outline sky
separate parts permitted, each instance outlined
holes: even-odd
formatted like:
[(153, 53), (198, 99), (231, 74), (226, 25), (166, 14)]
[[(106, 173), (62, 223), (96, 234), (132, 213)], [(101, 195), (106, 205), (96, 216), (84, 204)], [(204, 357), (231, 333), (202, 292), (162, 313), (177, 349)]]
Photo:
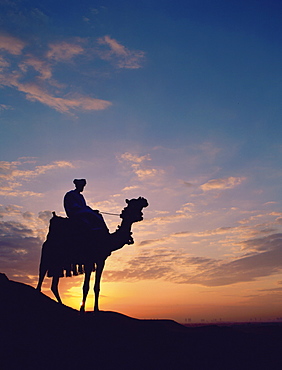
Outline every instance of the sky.
[[(103, 212), (118, 213), (126, 206), (125, 199), (145, 197), (150, 205), (144, 209), (144, 221), (132, 225), (135, 243), (113, 253), (107, 260), (101, 287), (100, 308), (139, 318), (169, 318), (181, 322), (275, 320), (282, 317), (282, 217), (281, 190), (282, 130), (281, 119), (282, 5), (279, 1), (249, 0), (192, 0), (92, 1), (0, 0), (0, 182), (0, 271), (12, 279), (36, 287), (41, 248), (46, 236), (52, 210), (65, 217), (62, 201), (64, 194), (73, 188), (73, 178), (87, 178), (84, 194), (88, 205)], [(61, 279), (59, 288), (64, 303), (78, 310), (82, 297), (81, 276)], [(103, 214), (112, 233), (121, 221), (118, 216)], [(46, 278), (42, 291), (51, 297), (50, 279)], [(87, 309), (93, 309), (92, 291), (87, 302)]]

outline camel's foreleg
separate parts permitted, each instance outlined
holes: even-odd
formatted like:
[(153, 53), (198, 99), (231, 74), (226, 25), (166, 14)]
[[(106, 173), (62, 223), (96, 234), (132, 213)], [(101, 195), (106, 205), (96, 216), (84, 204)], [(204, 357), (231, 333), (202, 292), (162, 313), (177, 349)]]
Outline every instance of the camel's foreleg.
[(105, 261), (103, 260), (97, 263), (94, 288), (95, 300), (94, 308), (94, 312), (98, 312), (99, 310), (99, 301), (100, 285), (102, 273), (105, 265)]
[(60, 297), (58, 288), (59, 280), (59, 276), (53, 276), (52, 280), (51, 289), (51, 290), (55, 296), (58, 302), (58, 303), (62, 304), (61, 298)]
[(80, 308), (80, 312), (85, 312), (85, 306), (86, 300), (89, 290), (89, 286), (92, 269), (92, 266), (84, 266), (85, 274), (84, 282), (83, 287), (83, 297), (82, 302)]

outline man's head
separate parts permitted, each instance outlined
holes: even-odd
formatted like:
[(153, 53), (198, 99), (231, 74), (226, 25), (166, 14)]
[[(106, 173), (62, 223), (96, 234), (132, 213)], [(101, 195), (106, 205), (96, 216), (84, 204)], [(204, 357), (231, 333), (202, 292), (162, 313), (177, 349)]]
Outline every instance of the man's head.
[(75, 185), (76, 189), (80, 192), (82, 192), (86, 184), (86, 180), (84, 179), (74, 179), (73, 182)]

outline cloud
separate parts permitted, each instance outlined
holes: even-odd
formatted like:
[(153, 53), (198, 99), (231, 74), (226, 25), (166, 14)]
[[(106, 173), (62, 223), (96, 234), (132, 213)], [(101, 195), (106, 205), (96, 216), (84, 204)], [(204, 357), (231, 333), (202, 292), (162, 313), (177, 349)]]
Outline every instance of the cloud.
[(81, 45), (72, 43), (64, 42), (59, 42), (61, 43), (57, 43), (49, 44), (49, 49), (47, 53), (46, 54), (47, 58), (50, 59), (57, 61), (67, 61), (73, 58), (78, 55), (82, 54), (84, 52), (84, 48)]
[(169, 266), (150, 266), (146, 263), (145, 265), (139, 266), (138, 269), (132, 268), (126, 268), (120, 271), (106, 270), (103, 274), (103, 280), (112, 282), (113, 281), (129, 281), (146, 280), (151, 279), (153, 280), (162, 278), (166, 276), (167, 274), (173, 272)]
[(186, 252), (182, 250), (161, 247), (162, 239), (152, 241), (155, 245), (154, 249), (147, 249), (151, 241), (149, 240), (140, 243), (140, 247), (145, 247), (146, 249), (141, 250), (137, 256), (128, 261), (123, 269), (117, 270), (106, 270), (104, 276), (106, 281), (110, 281), (127, 280), (132, 281), (136, 280), (157, 279), (167, 280), (179, 284), (197, 284), (209, 287), (214, 286), (225, 286), (238, 283), (254, 281), (259, 278), (281, 273), (282, 269), (282, 234), (273, 234), (270, 239), (262, 238), (261, 242), (265, 243), (264, 252), (252, 253), (230, 261), (199, 256), (191, 256)]
[(2, 161), (0, 163), (0, 178), (6, 179), (13, 180), (17, 177), (18, 178), (31, 179), (47, 172), (48, 171), (60, 168), (74, 168), (74, 166), (71, 162), (65, 161), (55, 161), (49, 164), (45, 165), (41, 165), (35, 166), (35, 170), (22, 170), (19, 168), (27, 162), (21, 160), (12, 162)]
[(227, 178), (222, 178), (209, 180), (209, 181), (201, 185), (200, 188), (204, 191), (216, 190), (220, 190), (231, 189), (241, 184), (245, 179), (244, 177), (229, 177)]
[(278, 287), (276, 288), (262, 289), (257, 290), (260, 292), (280, 292), (282, 291), (282, 287)]
[(8, 221), (0, 221), (0, 264), (1, 272), (6, 273), (8, 277), (13, 279), (13, 277), (22, 276), (24, 281), (30, 283), (28, 276), (32, 274), (37, 275), (40, 253), (40, 248), (42, 244), (42, 241), (39, 237), (35, 236), (33, 230), (18, 222)]
[(78, 96), (71, 98), (67, 98), (55, 97), (44, 91), (40, 87), (35, 84), (17, 84), (16, 86), (18, 90), (27, 93), (27, 99), (31, 101), (38, 101), (62, 113), (68, 113), (72, 110), (80, 109), (85, 111), (94, 110), (103, 110), (107, 108), (113, 104), (108, 101), (103, 100), (82, 96)]
[(125, 152), (118, 157), (118, 160), (122, 163), (129, 163), (131, 169), (135, 174), (139, 180), (147, 180), (154, 177), (164, 174), (164, 171), (161, 169), (157, 169), (149, 167), (146, 162), (151, 161), (151, 158), (149, 154), (141, 156), (136, 155), (129, 152)]
[(182, 220), (191, 218), (191, 216), (187, 214), (183, 213), (175, 213), (177, 214), (173, 214), (164, 216), (159, 216), (151, 218), (146, 218), (143, 222), (143, 223), (148, 224), (152, 226), (157, 225), (172, 224), (170, 223), (178, 222)]
[(125, 192), (138, 189), (140, 187), (136, 185), (133, 186), (128, 186), (123, 188), (122, 191)]
[(52, 66), (48, 63), (35, 57), (31, 56), (28, 56), (23, 62), (19, 63), (19, 67), (24, 73), (28, 73), (28, 68), (32, 67), (35, 71), (39, 72), (40, 76), (38, 77), (44, 80), (50, 79), (52, 76)]
[(23, 218), (26, 220), (32, 220), (34, 217), (34, 213), (27, 211), (26, 211), (22, 213)]
[(260, 252), (261, 251), (268, 251), (266, 250), (282, 247), (282, 233), (278, 233), (276, 234), (272, 234), (261, 238), (257, 238), (244, 241), (241, 243), (244, 250), (248, 249), (249, 250)]
[(178, 283), (181, 282), (183, 270), (186, 270), (186, 276), (192, 276), (196, 272), (211, 268), (213, 266), (217, 265), (219, 261), (204, 257), (193, 257), (183, 250), (169, 248), (157, 247), (152, 250), (146, 249), (140, 251), (139, 254), (128, 261), (125, 267), (120, 270), (106, 270), (103, 274), (103, 279), (107, 281), (116, 281), (123, 280), (132, 281), (153, 279), (151, 280), (160, 279)]
[(161, 171), (153, 168), (151, 169), (141, 169), (137, 166), (132, 167), (135, 169), (135, 173), (141, 180), (145, 179), (149, 177), (152, 177), (161, 173), (163, 172)]
[[(174, 242), (179, 243), (176, 239), (191, 237), (203, 237), (233, 233), (245, 229), (244, 225), (239, 227), (221, 227), (196, 233), (188, 231), (176, 232), (160, 238), (143, 240), (138, 246), (138, 255), (123, 263), (122, 268), (112, 269), (106, 269), (103, 277), (105, 281), (134, 281), (150, 279), (161, 279), (179, 284), (197, 284), (205, 286), (222, 286), (244, 282), (253, 281), (261, 277), (273, 275), (282, 272), (282, 234), (278, 233), (253, 239), (249, 239), (237, 244), (242, 247), (248, 253), (232, 260), (209, 258), (211, 257), (192, 255), (184, 249), (167, 247), (163, 245)], [(0, 229), (1, 234), (0, 243), (0, 267), (4, 266), (10, 274), (16, 274), (16, 269), (19, 269), (19, 274), (31, 275), (37, 266), (39, 257), (39, 248), (43, 239), (39, 237), (40, 233), (32, 223), (36, 216), (29, 212), (23, 212), (22, 216), (29, 226), (16, 222), (0, 222)], [(18, 206), (9, 206), (0, 208), (0, 214), (11, 213), (18, 214), (22, 212)], [(41, 211), (38, 218), (47, 224), (51, 215), (50, 211)], [(32, 263), (27, 262), (29, 269), (21, 267), (21, 262), (26, 261), (28, 254), (31, 258)], [(11, 260), (15, 260), (12, 267)]]
[(46, 225), (49, 225), (49, 222), (52, 217), (52, 213), (53, 212), (45, 210), (47, 211), (40, 211), (38, 215), (38, 218), (43, 221)]
[(7, 68), (11, 65), (10, 64), (4, 57), (0, 56), (0, 72), (2, 72)]
[(183, 275), (183, 283), (198, 284), (209, 286), (221, 286), (244, 282), (254, 281), (258, 278), (280, 273), (282, 269), (282, 234), (273, 234), (272, 236), (246, 241), (257, 246), (256, 250), (263, 250), (264, 252), (253, 253), (234, 260), (230, 262), (225, 262), (214, 268), (205, 272), (190, 278), (186, 278)]
[(26, 166), (26, 164), (30, 165), (31, 164), (29, 160), (22, 159), (22, 160), (15, 161), (11, 162), (3, 161), (0, 162), (0, 195), (14, 197), (19, 196), (23, 197), (30, 196), (34, 196), (39, 197), (43, 195), (40, 193), (36, 193), (31, 191), (27, 191), (20, 189), (24, 181), (29, 181), (41, 175), (43, 175), (47, 172), (65, 168), (74, 168), (74, 166), (71, 162), (63, 161), (56, 161), (49, 164), (45, 165), (34, 166), (34, 169), (21, 169)]
[[(43, 194), (30, 191), (22, 191), (17, 189), (13, 189), (13, 187), (5, 187), (1, 189), (0, 190), (0, 194), (1, 196), (10, 197), (42, 197), (42, 195)], [(19, 184), (14, 184), (17, 185)]]
[(82, 96), (77, 94), (67, 98), (56, 97), (43, 88), (35, 82), (23, 83), (19, 82), (21, 76), (18, 74), (9, 75), (0, 77), (0, 83), (3, 85), (13, 87), (20, 91), (25, 93), (28, 100), (33, 101), (37, 101), (54, 109), (62, 113), (68, 113), (72, 110), (81, 110), (85, 111), (94, 110), (103, 110), (107, 108), (113, 104), (109, 101), (98, 99), (93, 98), (86, 96)]
[[(88, 40), (80, 38), (76, 38), (72, 41), (50, 42), (48, 46), (48, 50), (39, 51), (36, 56), (32, 52), (24, 53), (24, 49), (27, 45), (31, 51), (33, 45), (25, 43), (19, 39), (8, 35), (0, 35), (0, 51), (5, 54), (0, 56), (0, 85), (16, 89), (25, 94), (26, 99), (35, 102), (39, 102), (61, 113), (73, 114), (72, 111), (83, 111), (104, 110), (108, 108), (113, 104), (109, 101), (75, 93), (76, 91), (64, 93), (64, 90), (71, 87), (61, 83), (53, 78), (55, 68), (58, 63), (69, 66), (71, 60), (73, 68), (75, 65), (75, 57), (82, 56), (89, 58), (93, 57), (93, 47), (89, 47)], [(94, 57), (100, 56), (101, 59), (113, 62), (120, 68), (135, 69), (141, 67), (141, 62), (144, 57), (144, 53), (140, 51), (131, 51), (107, 35), (99, 39)], [(76, 68), (76, 72), (80, 73), (80, 68)]]
[(0, 111), (8, 110), (12, 110), (14, 109), (10, 106), (4, 104), (0, 104)]
[(127, 48), (119, 43), (114, 39), (107, 35), (98, 39), (98, 44), (107, 46), (110, 49), (101, 50), (97, 51), (102, 59), (109, 60), (111, 61), (119, 68), (136, 69), (141, 68), (143, 61), (145, 57), (145, 53), (142, 51), (136, 51), (127, 49)]
[(149, 154), (142, 156), (138, 156), (134, 154), (127, 152), (124, 153), (120, 155), (120, 159), (125, 160), (131, 162), (137, 163), (141, 163), (145, 161), (150, 161), (151, 159)]
[(191, 188), (195, 186), (195, 185), (189, 182), (185, 181), (183, 181), (183, 183), (186, 187)]
[[(141, 246), (145, 246), (151, 245), (155, 246), (161, 244), (172, 244), (179, 243), (179, 238), (189, 238), (189, 243), (194, 242), (198, 239), (204, 239), (206, 244), (213, 242), (213, 239), (207, 240), (208, 237), (212, 238), (213, 237), (225, 235), (228, 237), (228, 243), (232, 245), (240, 245), (242, 236), (246, 234), (248, 235), (254, 233), (248, 229), (244, 231), (242, 228), (234, 227), (219, 227), (219, 228), (208, 230), (195, 232), (191, 231), (182, 231), (171, 233), (161, 238), (151, 239), (141, 241), (139, 245)], [(156, 217), (151, 219), (147, 219), (143, 221), (143, 224), (149, 224), (150, 226), (170, 224), (192, 218), (192, 216), (184, 213), (177, 214), (160, 217)], [(235, 238), (230, 237), (235, 233)], [(223, 242), (222, 240), (218, 242), (219, 244)]]
[(2, 218), (7, 215), (11, 216), (16, 215), (22, 214), (21, 213), (21, 207), (17, 205), (5, 205), (7, 206), (0, 205), (0, 218)]
[(20, 55), (25, 46), (25, 43), (22, 41), (14, 37), (7, 35), (0, 35), (0, 51), (1, 49), (11, 54), (16, 55)]
[(173, 269), (171, 265), (163, 263), (167, 258), (168, 260), (172, 250), (167, 250), (159, 249), (160, 250), (155, 250), (149, 253), (145, 251), (142, 252), (137, 256), (133, 258), (127, 262), (126, 267), (121, 270), (112, 270), (106, 269), (103, 274), (103, 279), (106, 281), (132, 281), (154, 279), (158, 279), (165, 278), (173, 273)]
[[(228, 237), (227, 244), (232, 245), (242, 246), (242, 251), (244, 242), (241, 241), (243, 237), (244, 237), (259, 233), (259, 231), (255, 231), (252, 229), (241, 227), (219, 227), (215, 229), (194, 232), (192, 231), (182, 231), (171, 233), (161, 238), (152, 239), (140, 241), (140, 246), (151, 245), (165, 244), (178, 242), (178, 238), (185, 238), (189, 237), (189, 242), (194, 242), (198, 239), (204, 239), (206, 244), (210, 243), (214, 241), (213, 237), (222, 236), (222, 235)], [(163, 216), (143, 220), (143, 224), (149, 224), (150, 226), (170, 224), (192, 218), (192, 216), (188, 214), (182, 213), (176, 213), (178, 214)], [(217, 243), (220, 244), (226, 240), (224, 239), (222, 240), (218, 240)]]
[[(8, 56), (0, 56), (0, 70), (2, 73), (0, 77), (0, 84), (7, 87), (14, 88), (24, 93), (27, 99), (33, 102), (39, 102), (61, 113), (70, 113), (78, 110), (82, 111), (101, 110), (106, 109), (112, 105), (109, 101), (95, 98), (81, 94), (73, 93), (64, 94), (62, 90), (65, 86), (56, 81), (52, 77), (56, 62), (65, 63), (84, 52), (84, 48), (78, 44), (65, 42), (49, 44), (49, 49), (44, 56), (36, 57), (30, 53), (24, 55), (23, 50), (25, 44), (21, 41), (13, 37), (0, 35), (0, 50), (5, 51), (18, 57), (16, 61)], [(37, 72), (35, 76), (29, 73), (30, 70)], [(57, 87), (54, 93), (54, 87)]]

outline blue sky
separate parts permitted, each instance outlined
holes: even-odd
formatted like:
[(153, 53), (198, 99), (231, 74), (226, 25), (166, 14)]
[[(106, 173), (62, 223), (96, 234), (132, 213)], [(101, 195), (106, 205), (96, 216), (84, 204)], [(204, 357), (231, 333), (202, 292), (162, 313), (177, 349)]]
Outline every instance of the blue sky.
[[(198, 321), (197, 311), (204, 317), (215, 315), (234, 320), (260, 315), (266, 319), (281, 315), (281, 185), (281, 6), (278, 1), (230, 1), (95, 1), (40, 1), (0, 1), (0, 82), (1, 222), (0, 269), (13, 279), (35, 285), (40, 248), (46, 234), (50, 212), (54, 210), (63, 215), (62, 199), (65, 192), (71, 189), (73, 178), (85, 177), (89, 182), (84, 193), (88, 203), (101, 211), (118, 212), (125, 206), (124, 199), (141, 196), (147, 197), (151, 206), (144, 211), (145, 220), (134, 227), (135, 247), (126, 247), (108, 260), (104, 278), (104, 295), (102, 307), (141, 317), (170, 317), (181, 321), (187, 315)], [(62, 282), (63, 297), (75, 307), (80, 293), (80, 280)], [(119, 219), (105, 216), (111, 230), (115, 229)], [(169, 297), (165, 298), (165, 291), (170, 292), (174, 304), (170, 308)], [(151, 302), (157, 297), (155, 304), (144, 303), (149, 293)], [(274, 302), (270, 309), (263, 303), (270, 299)]]

